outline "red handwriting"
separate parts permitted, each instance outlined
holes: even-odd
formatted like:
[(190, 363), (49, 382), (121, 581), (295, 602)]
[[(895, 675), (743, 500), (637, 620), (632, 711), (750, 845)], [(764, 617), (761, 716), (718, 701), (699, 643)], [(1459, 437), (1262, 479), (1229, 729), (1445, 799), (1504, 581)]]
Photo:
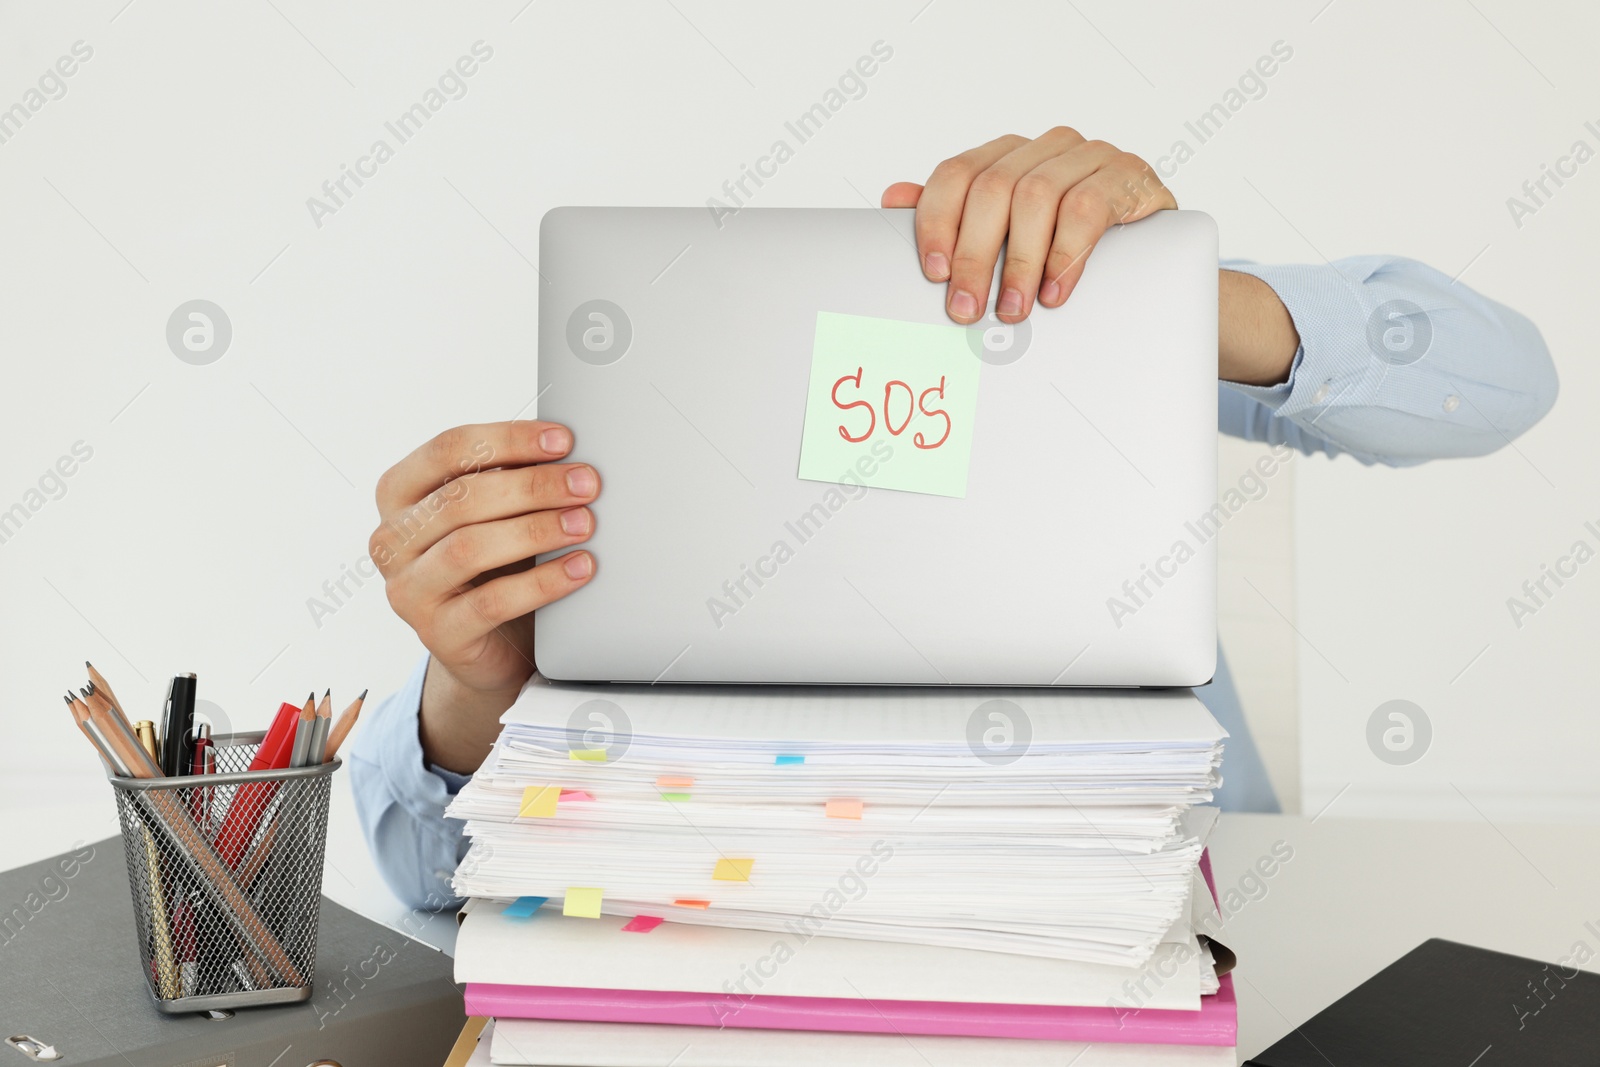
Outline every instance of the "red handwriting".
[[(928, 407), (928, 397), (935, 394), (941, 401), (945, 399), (946, 378), (941, 375), (937, 385), (916, 392), (910, 384), (897, 379), (888, 381), (884, 386), (882, 403), (883, 425), (891, 436), (901, 436), (919, 413), (925, 419), (943, 419), (943, 434), (930, 443), (920, 428), (912, 433), (913, 444), (920, 449), (930, 450), (940, 447), (949, 437), (953, 428), (951, 418), (944, 409)], [(877, 410), (872, 402), (859, 398), (846, 402), (840, 399), (840, 388), (849, 382), (858, 393), (863, 390), (863, 368), (858, 367), (854, 374), (842, 376), (833, 385), (830, 396), (834, 405), (842, 411), (864, 409), (869, 421), (859, 435), (852, 435), (844, 424), (838, 425), (838, 433), (848, 442), (859, 443), (871, 437), (878, 425)], [(896, 424), (894, 413), (897, 404), (904, 411), (904, 417)], [(903, 391), (903, 398), (896, 398), (896, 390)]]

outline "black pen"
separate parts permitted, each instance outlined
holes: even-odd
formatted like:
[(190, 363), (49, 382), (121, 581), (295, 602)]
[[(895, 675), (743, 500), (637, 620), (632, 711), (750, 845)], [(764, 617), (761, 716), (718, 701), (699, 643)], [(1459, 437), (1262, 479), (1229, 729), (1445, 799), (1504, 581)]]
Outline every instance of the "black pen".
[(167, 777), (190, 774), (192, 755), (192, 744), (189, 738), (194, 712), (196, 689), (196, 674), (188, 673), (175, 676), (170, 685), (164, 713), (164, 731), (161, 740), (161, 769)]

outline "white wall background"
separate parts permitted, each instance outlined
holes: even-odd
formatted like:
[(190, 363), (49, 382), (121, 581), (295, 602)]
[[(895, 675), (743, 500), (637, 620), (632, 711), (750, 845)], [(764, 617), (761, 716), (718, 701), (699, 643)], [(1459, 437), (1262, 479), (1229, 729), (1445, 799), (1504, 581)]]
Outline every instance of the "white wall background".
[[(132, 707), (155, 710), (169, 674), (189, 669), (239, 726), (260, 726), (279, 701), (331, 685), (337, 698), (395, 687), (420, 651), (372, 582), (318, 627), (305, 602), (363, 556), (377, 474), (438, 428), (526, 413), (534, 391), (536, 229), (542, 212), (560, 203), (700, 204), (752, 160), (881, 38), (895, 57), (759, 194), (756, 204), (848, 206), (1000, 132), (1036, 133), (1063, 121), (1154, 158), (1280, 39), (1295, 55), (1171, 181), (1182, 203), (1218, 217), (1226, 254), (1287, 262), (1382, 250), (1424, 259), (1534, 316), (1557, 355), (1565, 385), (1558, 411), (1512, 452), (1405, 473), (1304, 460), (1254, 519), (1265, 556), (1226, 541), (1224, 584), (1224, 634), (1289, 804), (1303, 772), (1308, 810), (1477, 815), (1597, 816), (1590, 671), (1600, 593), (1598, 562), (1517, 632), (1503, 600), (1600, 517), (1593, 449), (1597, 383), (1588, 348), (1600, 164), (1592, 164), (1518, 230), (1504, 200), (1600, 120), (1591, 50), (1600, 22), (1590, 4), (1320, 1), (1213, 4), (811, 3), (786, 7), (681, 0), (595, 5), (534, 1), (325, 5), (296, 0), (107, 0), (0, 9), (0, 108), (11, 106), (80, 39), (94, 54), (0, 149), (0, 315), (4, 348), (0, 509), (25, 501), (46, 470), (81, 440), (94, 454), (0, 546), (1, 825), (17, 862), (111, 830), (109, 798), (58, 697), (92, 657)], [(480, 39), (495, 50), (467, 86), (319, 229), (305, 204)], [(1396, 695), (1418, 701), (1436, 724), (1432, 751), (1408, 768), (1379, 764), (1363, 740), (1367, 714)], [(226, 356), (207, 367), (180, 363), (164, 341), (168, 315), (196, 297), (224, 307), (234, 330)], [(1305, 755), (1293, 767), (1295, 670)], [(1228, 577), (1248, 573), (1273, 605)]]

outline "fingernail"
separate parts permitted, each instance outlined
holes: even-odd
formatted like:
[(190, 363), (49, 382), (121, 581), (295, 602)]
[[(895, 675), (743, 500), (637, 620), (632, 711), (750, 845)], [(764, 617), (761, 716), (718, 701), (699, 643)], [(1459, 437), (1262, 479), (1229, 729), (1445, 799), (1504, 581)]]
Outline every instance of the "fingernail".
[(1042, 286), (1039, 293), (1040, 301), (1047, 304), (1053, 304), (1060, 298), (1061, 287), (1058, 281), (1054, 279), (1047, 279)]
[(1020, 291), (1014, 288), (1008, 288), (1003, 291), (997, 306), (997, 313), (1003, 315), (1019, 315), (1023, 309), (1023, 297)]
[(570, 449), (571, 439), (569, 432), (561, 428), (548, 428), (540, 434), (540, 445), (545, 452), (555, 455), (563, 455)]
[(949, 275), (949, 260), (943, 253), (933, 252), (925, 256), (925, 272), (932, 280), (943, 280)]
[(579, 535), (587, 532), (589, 527), (589, 515), (586, 509), (580, 508), (574, 508), (562, 513), (560, 517), (560, 523), (564, 532), (569, 535)]
[(959, 319), (968, 319), (976, 317), (978, 310), (978, 304), (975, 297), (970, 293), (964, 290), (957, 290), (952, 294), (949, 304), (949, 310), (952, 317)]
[(575, 580), (580, 580), (586, 578), (593, 572), (592, 558), (586, 552), (576, 552), (564, 558), (563, 568), (569, 578)]
[(586, 497), (594, 493), (597, 486), (596, 476), (592, 469), (586, 466), (578, 466), (569, 471), (565, 478), (570, 492), (575, 496)]

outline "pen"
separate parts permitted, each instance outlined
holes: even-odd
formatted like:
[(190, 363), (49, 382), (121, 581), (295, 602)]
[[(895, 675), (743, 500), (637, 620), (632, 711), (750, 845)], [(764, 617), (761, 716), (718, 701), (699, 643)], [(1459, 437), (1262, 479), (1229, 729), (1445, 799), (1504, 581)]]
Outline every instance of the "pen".
[(159, 747), (157, 741), (154, 722), (150, 720), (138, 720), (133, 725), (135, 735), (141, 746), (152, 759), (159, 760)]
[(186, 750), (190, 742), (189, 736), (192, 724), (196, 687), (196, 676), (192, 673), (176, 675), (170, 684), (165, 708), (160, 763), (163, 773), (170, 777), (188, 773), (189, 754)]

